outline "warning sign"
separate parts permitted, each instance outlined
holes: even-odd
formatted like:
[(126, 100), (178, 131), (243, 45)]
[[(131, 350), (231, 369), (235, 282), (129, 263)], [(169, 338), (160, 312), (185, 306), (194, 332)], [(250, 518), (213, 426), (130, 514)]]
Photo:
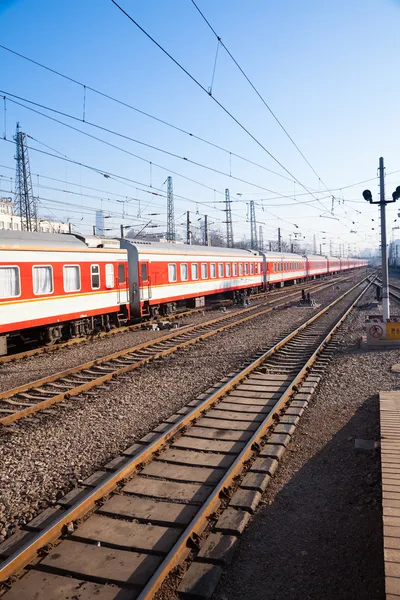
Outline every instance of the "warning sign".
[(367, 343), (374, 347), (385, 346), (400, 347), (400, 319), (398, 316), (388, 321), (383, 321), (382, 317), (374, 315), (374, 316), (368, 318), (366, 323)]
[(376, 339), (380, 339), (382, 337), (383, 333), (383, 329), (380, 325), (374, 324), (369, 328), (369, 332), (370, 336)]

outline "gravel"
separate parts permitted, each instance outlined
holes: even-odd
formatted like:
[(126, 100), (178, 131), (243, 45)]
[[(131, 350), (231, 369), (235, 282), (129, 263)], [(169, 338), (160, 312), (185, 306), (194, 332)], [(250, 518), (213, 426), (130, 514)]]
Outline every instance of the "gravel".
[(400, 375), (391, 372), (391, 365), (400, 362), (400, 350), (372, 351), (358, 348), (366, 317), (371, 312), (365, 300), (363, 308), (352, 313), (335, 339), (341, 346), (294, 434), (293, 441), (283, 459), (276, 475), (263, 497), (260, 507), (243, 536), (232, 566), (227, 569), (212, 600), (241, 600), (246, 597), (255, 600), (296, 600), (300, 599), (325, 600), (383, 600), (384, 587), (380, 470), (379, 451), (355, 452), (354, 439), (379, 439), (379, 406), (378, 391), (400, 389)]
[[(108, 390), (84, 399), (71, 399), (64, 407), (58, 406), (49, 414), (40, 414), (26, 419), (0, 432), (0, 539), (12, 533), (17, 526), (26, 522), (77, 484), (134, 441), (149, 432), (152, 428), (228, 373), (242, 364), (251, 355), (303, 321), (315, 311), (311, 309), (286, 309), (273, 312), (230, 330), (116, 380)], [(330, 289), (315, 296), (324, 304), (330, 301), (338, 294), (337, 290)]]
[[(51, 352), (30, 357), (17, 362), (0, 364), (0, 392), (6, 391), (12, 388), (64, 370), (127, 348), (159, 338), (171, 333), (172, 330), (151, 331), (151, 330), (136, 329), (132, 331), (118, 333), (108, 337), (98, 338), (74, 346), (70, 346)], [(181, 328), (187, 325), (196, 325), (223, 316), (222, 310), (215, 310), (184, 317), (178, 321)], [(234, 314), (240, 311), (241, 307), (235, 306), (226, 310), (226, 314)], [(300, 286), (299, 286), (298, 291), (300, 297)], [(318, 293), (314, 296), (319, 297)]]

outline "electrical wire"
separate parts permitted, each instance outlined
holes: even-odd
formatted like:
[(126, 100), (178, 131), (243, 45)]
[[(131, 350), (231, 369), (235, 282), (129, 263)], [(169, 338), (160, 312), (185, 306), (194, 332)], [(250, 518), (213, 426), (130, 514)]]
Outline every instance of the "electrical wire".
[[(128, 154), (138, 159), (176, 175), (213, 191), (214, 188), (186, 176), (147, 159), (86, 132), (60, 120), (45, 114), (29, 106), (22, 104), (22, 102), (26, 102), (44, 109), (85, 124), (130, 141), (147, 147), (193, 165), (210, 171), (215, 173), (271, 193), (279, 194), (280, 197), (287, 198), (292, 198), (292, 196), (283, 194), (252, 182), (235, 176), (231, 174), (182, 156), (176, 154), (130, 137), (126, 135), (61, 111), (16, 95), (0, 90), (0, 94), (5, 94), (5, 96), (11, 102), (46, 118), (98, 141)], [(18, 98), (21, 102), (11, 99)], [(224, 193), (216, 191), (222, 195)]]
[(208, 140), (198, 135), (192, 133), (182, 128), (131, 105), (119, 99), (79, 81), (26, 56), (0, 44), (0, 48), (56, 75), (79, 86), (84, 90), (88, 90), (105, 98), (162, 124), (205, 144), (237, 158), (284, 179), (291, 181), (291, 179), (280, 173), (270, 169), (243, 156)]
[(220, 44), (224, 49), (257, 95), (282, 130), (299, 153), (321, 183), (328, 189), (320, 177), (304, 154), (286, 129), (271, 108), (258, 90), (230, 51), (207, 19), (194, 0), (190, 0), (195, 7)]
[(151, 41), (183, 72), (204, 92), (253, 140), (259, 147), (263, 150), (295, 181), (306, 191), (308, 191), (320, 203), (324, 210), (328, 210), (317, 197), (274, 156), (232, 113), (217, 99), (212, 95), (210, 95), (206, 88), (180, 63), (138, 23), (135, 19), (118, 4), (115, 0), (110, 0), (136, 27)]

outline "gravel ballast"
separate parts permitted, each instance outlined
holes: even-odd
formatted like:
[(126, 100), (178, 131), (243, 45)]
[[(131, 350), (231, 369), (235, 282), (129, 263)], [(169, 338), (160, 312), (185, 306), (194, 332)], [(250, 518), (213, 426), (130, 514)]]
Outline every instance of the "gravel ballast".
[[(98, 338), (62, 348), (20, 360), (15, 363), (11, 362), (0, 365), (0, 392), (6, 391), (12, 388), (82, 364), (130, 347), (160, 338), (173, 332), (173, 330), (165, 330), (155, 331), (143, 329), (136, 329), (131, 331), (119, 332), (110, 336)], [(212, 310), (196, 314), (184, 316), (174, 321), (181, 329), (187, 326), (196, 325), (228, 315), (233, 315), (244, 310), (239, 306), (228, 307), (224, 313), (220, 310)], [(290, 293), (297, 290), (289, 285), (286, 291)], [(324, 292), (316, 292), (315, 298), (319, 299)], [(298, 296), (300, 297), (301, 284), (297, 288)], [(259, 300), (254, 297), (254, 304), (258, 304)], [(345, 289), (347, 282), (340, 285)], [(272, 294), (270, 298), (275, 299), (276, 295)], [(320, 280), (318, 284), (324, 283)]]
[(400, 375), (391, 372), (391, 365), (400, 362), (400, 350), (371, 351), (359, 348), (359, 341), (363, 333), (365, 316), (372, 312), (366, 306), (351, 315), (335, 338), (343, 346), (330, 365), (295, 433), (293, 440), (264, 496), (257, 512), (244, 534), (232, 565), (226, 570), (212, 600), (296, 600), (300, 599), (322, 600), (383, 600), (384, 594), (383, 551), (379, 451), (359, 452), (354, 449), (355, 438), (379, 440), (379, 391), (400, 389)]
[[(28, 521), (42, 509), (50, 504), (134, 441), (149, 432), (152, 428), (228, 373), (239, 366), (254, 353), (305, 320), (314, 310), (292, 308), (275, 311), (241, 326), (220, 334), (175, 355), (117, 379), (108, 390), (100, 390), (98, 394), (84, 399), (69, 400), (64, 407), (58, 406), (49, 414), (38, 414), (3, 430), (1, 434), (0, 462), (0, 534), (2, 538), (10, 534), (20, 524)], [(339, 292), (332, 288), (318, 295), (318, 301), (324, 304), (332, 300)], [(351, 286), (350, 281), (340, 292)]]

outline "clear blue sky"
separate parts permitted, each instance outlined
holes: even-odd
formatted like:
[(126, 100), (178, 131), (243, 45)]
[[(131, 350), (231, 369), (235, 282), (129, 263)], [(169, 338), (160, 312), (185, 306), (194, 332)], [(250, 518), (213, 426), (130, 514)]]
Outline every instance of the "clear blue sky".
[[(340, 242), (358, 250), (377, 243), (378, 211), (361, 200), (361, 191), (368, 186), (377, 198), (377, 180), (343, 190), (337, 189), (376, 176), (379, 155), (384, 157), (388, 173), (399, 169), (399, 41), (400, 2), (396, 0), (280, 0), (198, 0), (198, 5), (289, 132), (325, 184), (335, 194), (334, 219), (319, 216), (325, 212), (320, 203), (299, 204), (314, 199), (300, 186), (233, 157), (230, 165), (229, 155), (88, 91), (86, 95), (86, 120), (228, 173), (220, 175), (63, 117), (56, 117), (163, 167), (157, 167), (68, 129), (7, 100), (7, 139), (12, 139), (17, 119), (24, 131), (39, 141), (29, 140), (30, 146), (50, 152), (43, 144), (72, 159), (144, 184), (126, 183), (33, 151), (30, 155), (35, 191), (41, 197), (41, 213), (71, 219), (77, 230), (87, 230), (94, 222), (93, 208), (101, 206), (110, 217), (106, 226), (116, 229), (120, 222), (137, 226), (150, 220), (165, 229), (165, 197), (147, 194), (148, 186), (161, 188), (172, 170), (208, 186), (204, 187), (173, 174), (174, 193), (194, 201), (175, 199), (175, 215), (179, 231), (185, 210), (191, 210), (193, 223), (207, 212), (213, 225), (224, 232), (223, 194), (226, 187), (231, 191), (235, 239), (249, 234), (247, 201), (255, 199), (258, 222), (263, 222), (264, 239), (276, 239), (277, 226), (282, 228), (284, 238), (298, 231), (310, 241), (315, 232), (318, 245), (331, 239), (335, 250)], [(287, 176), (285, 172), (113, 5), (111, 0), (0, 0), (1, 44), (117, 98)], [(217, 41), (189, 0), (120, 0), (120, 5), (206, 87), (210, 86)], [(281, 130), (224, 51), (220, 47), (212, 93), (304, 185), (320, 192), (318, 198), (330, 195)], [(84, 90), (0, 48), (0, 89), (82, 118)], [(0, 180), (4, 193), (9, 190), (15, 167), (13, 144), (0, 141), (0, 165)], [(388, 196), (400, 182), (400, 173), (386, 178)], [(391, 229), (397, 208), (390, 206), (388, 224)], [(4, 128), (4, 102), (0, 105), (2, 137)], [(77, 192), (69, 195), (44, 186)], [(242, 183), (229, 177), (229, 172), (248, 183)], [(330, 211), (331, 199), (321, 200)], [(118, 203), (125, 195), (130, 202)], [(87, 198), (83, 193), (103, 198)], [(98, 188), (101, 193), (82, 187)]]

